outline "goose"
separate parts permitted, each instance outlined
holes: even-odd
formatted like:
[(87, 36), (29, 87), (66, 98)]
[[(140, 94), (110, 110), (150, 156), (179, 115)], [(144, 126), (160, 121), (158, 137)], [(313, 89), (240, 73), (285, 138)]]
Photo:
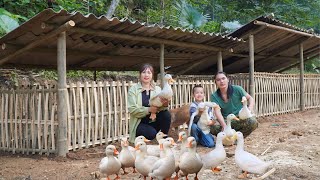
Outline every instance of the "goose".
[[(134, 170), (135, 168), (134, 169), (135, 157), (135, 152), (130, 151), (129, 149), (129, 143), (126, 137), (122, 137), (124, 138), (121, 138), (121, 145), (122, 149), (121, 150), (118, 157), (119, 157), (119, 161), (121, 162), (121, 167), (123, 170), (125, 175), (126, 174), (128, 173), (125, 170), (126, 167), (133, 167)], [(130, 146), (132, 149), (133, 147)]]
[(210, 168), (213, 172), (217, 172), (221, 171), (221, 168), (216, 167), (225, 160), (226, 156), (226, 153), (222, 143), (222, 140), (226, 137), (226, 133), (224, 132), (219, 132), (217, 136), (216, 146), (215, 149), (201, 156), (201, 158), (203, 162), (205, 168)]
[(181, 131), (180, 133), (179, 131), (179, 137), (178, 142), (181, 141), (180, 150), (179, 154), (181, 155), (185, 152), (187, 151), (187, 139), (188, 137), (186, 132), (185, 131)]
[[(161, 107), (163, 107), (163, 103), (162, 105), (163, 99), (166, 99), (169, 103), (173, 95), (173, 91), (169, 83), (169, 82), (171, 83), (175, 82), (170, 74), (166, 74), (164, 77), (164, 84), (162, 89), (159, 94), (158, 94), (155, 96), (150, 98), (149, 103), (150, 106)], [(155, 120), (156, 116), (157, 115), (153, 113), (150, 115), (150, 119), (153, 121)]]
[(147, 146), (145, 142), (137, 142), (136, 147), (135, 145), (136, 153), (135, 166), (137, 171), (142, 175), (144, 176), (144, 180), (146, 180), (146, 178), (151, 170), (151, 169), (157, 160), (159, 160), (159, 157), (147, 155)]
[(196, 175), (195, 179), (198, 180), (198, 174), (201, 169), (203, 165), (203, 163), (200, 156), (196, 151), (196, 147), (197, 143), (194, 137), (188, 137), (187, 140), (187, 147), (188, 151), (181, 155), (179, 165), (179, 167), (182, 172), (185, 177), (186, 175), (186, 179), (188, 179), (188, 174), (192, 174), (195, 173)]
[(247, 101), (247, 99), (244, 95), (242, 98), (242, 101), (241, 101), (243, 105), (242, 109), (239, 111), (239, 118), (242, 120), (244, 120), (252, 117), (253, 115), (249, 109), (248, 110), (247, 104), (248, 106)]
[(226, 132), (226, 138), (223, 139), (223, 145), (228, 146), (234, 145), (235, 141), (236, 141), (236, 137), (234, 136), (236, 132), (233, 128), (232, 130), (231, 123), (231, 121), (234, 120), (240, 120), (233, 114), (229, 114), (227, 117), (227, 125), (225, 129), (224, 130), (225, 134)]
[(174, 155), (171, 149), (171, 147), (173, 144), (172, 139), (168, 138), (166, 139), (164, 139), (160, 148), (163, 149), (164, 153), (163, 157), (156, 161), (151, 170), (149, 174), (150, 177), (152, 178), (156, 178), (160, 180), (166, 179), (170, 179), (170, 178), (175, 171), (175, 160)]
[(99, 170), (102, 174), (106, 174), (107, 176), (107, 180), (110, 180), (109, 176), (113, 174), (115, 174), (117, 175), (116, 179), (120, 179), (120, 177), (118, 175), (121, 168), (121, 162), (113, 155), (118, 155), (119, 153), (114, 145), (108, 145), (105, 150), (106, 154), (106, 158), (105, 156), (100, 162), (99, 166)]
[(240, 179), (246, 178), (248, 173), (258, 174), (262, 174), (265, 173), (268, 168), (271, 164), (271, 162), (265, 162), (261, 160), (256, 156), (244, 150), (244, 138), (242, 133), (238, 131), (235, 135), (237, 138), (237, 144), (235, 152), (235, 161), (236, 163), (244, 173), (238, 176), (238, 178), (242, 178)]

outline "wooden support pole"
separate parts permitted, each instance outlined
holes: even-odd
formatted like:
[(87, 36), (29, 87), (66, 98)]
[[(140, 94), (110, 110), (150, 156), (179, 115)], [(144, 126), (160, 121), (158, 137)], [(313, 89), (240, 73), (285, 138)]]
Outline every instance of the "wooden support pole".
[(63, 25), (45, 35), (41, 36), (35, 41), (22, 48), (11, 54), (1, 59), (0, 60), (0, 65), (4, 64), (5, 63), (11, 59), (41, 44), (46, 42), (49, 39), (55, 37), (61, 33), (62, 32), (64, 32), (69, 29), (75, 26), (75, 22), (71, 20), (70, 20)]
[(222, 56), (222, 52), (220, 50), (217, 55), (217, 59), (218, 59), (217, 63), (218, 69), (217, 68), (218, 72), (222, 72), (223, 70)]
[(121, 39), (134, 41), (141, 42), (146, 42), (155, 44), (157, 43), (175, 46), (181, 47), (201, 49), (211, 51), (230, 51), (231, 53), (232, 49), (231, 48), (227, 49), (225, 49), (208, 45), (185, 42), (182, 42), (171, 40), (153, 37), (147, 37), (143, 36), (131, 35), (114, 32), (101, 30), (96, 30), (87, 28), (83, 28), (75, 27), (71, 29), (70, 30), (70, 31), (80, 33), (98, 36), (107, 37), (111, 37), (115, 39)]
[(303, 48), (303, 44), (301, 43), (299, 44), (300, 58), (300, 110), (303, 111), (305, 110), (304, 92), (304, 65)]
[(58, 96), (57, 110), (58, 122), (58, 141), (57, 146), (58, 152), (58, 156), (62, 156), (65, 157), (68, 152), (67, 137), (67, 95), (66, 74), (66, 32), (63, 32), (59, 34), (57, 42), (57, 59), (58, 81), (58, 86), (57, 84), (58, 90), (57, 94)]
[(307, 32), (302, 32), (297, 30), (291, 29), (284, 27), (275, 25), (260, 21), (256, 20), (254, 22), (255, 25), (267, 26), (266, 27), (274, 29), (282, 30), (293, 33), (305, 36), (311, 37), (315, 37), (320, 38), (320, 37), (314, 34), (306, 33)]
[(249, 37), (249, 58), (250, 56), (249, 61), (249, 93), (254, 99), (255, 94), (254, 89), (255, 89), (254, 84), (254, 37), (255, 36), (251, 35)]
[(163, 88), (164, 82), (164, 44), (160, 44), (160, 72), (161, 88)]

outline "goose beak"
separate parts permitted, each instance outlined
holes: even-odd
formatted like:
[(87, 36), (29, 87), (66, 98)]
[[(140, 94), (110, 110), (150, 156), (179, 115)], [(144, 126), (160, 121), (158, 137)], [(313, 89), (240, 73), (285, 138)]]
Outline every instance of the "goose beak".
[(186, 147), (191, 148), (192, 146), (192, 142), (189, 142), (186, 146)]
[(235, 117), (234, 116), (233, 120), (241, 120), (239, 118)]
[(177, 145), (173, 139), (171, 142), (172, 147), (173, 146), (177, 146)]
[(163, 150), (163, 144), (160, 144), (160, 150)]
[(140, 146), (138, 145), (136, 145), (135, 148), (135, 150), (140, 150)]
[(170, 83), (174, 83), (177, 82), (173, 79), (169, 79), (168, 83), (169, 82)]
[(149, 140), (145, 138), (144, 137), (144, 142), (150, 142), (152, 140)]
[(182, 135), (179, 135), (179, 137), (178, 142), (182, 141)]

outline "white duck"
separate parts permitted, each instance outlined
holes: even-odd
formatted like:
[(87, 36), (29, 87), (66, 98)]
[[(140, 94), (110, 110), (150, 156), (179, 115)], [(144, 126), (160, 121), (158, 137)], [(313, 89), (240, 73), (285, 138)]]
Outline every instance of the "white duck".
[(202, 102), (198, 104), (198, 106), (197, 111), (192, 114), (190, 118), (189, 127), (188, 132), (189, 130), (189, 136), (191, 132), (191, 128), (193, 121), (194, 117), (199, 114), (201, 113), (199, 121), (197, 123), (198, 127), (206, 134), (210, 133), (210, 127), (213, 123), (210, 116), (209, 115), (208, 111), (209, 107), (216, 108), (220, 108), (216, 103), (210, 102)]
[[(119, 156), (119, 160), (121, 163), (121, 167), (123, 170), (125, 175), (127, 172), (125, 170), (126, 167), (133, 167), (135, 173), (135, 166), (134, 168), (135, 158), (135, 152), (130, 151), (129, 149), (129, 143), (126, 137), (122, 137), (124, 138), (121, 138), (121, 146), (122, 148), (120, 152), (118, 158)], [(133, 147), (130, 146), (132, 149)]]
[[(162, 89), (159, 94), (158, 94), (155, 96), (150, 98), (149, 103), (150, 106), (161, 107), (163, 106), (162, 102), (164, 101), (162, 100), (167, 100), (169, 103), (173, 95), (173, 91), (169, 83), (175, 82), (170, 74), (166, 74), (164, 77), (164, 84)], [(151, 113), (153, 114), (150, 115), (150, 119), (154, 120), (156, 118), (156, 114)]]
[(234, 136), (236, 132), (233, 128), (232, 130), (231, 123), (231, 121), (234, 120), (240, 120), (233, 114), (229, 114), (227, 117), (227, 125), (225, 129), (224, 130), (225, 134), (226, 132), (226, 138), (223, 139), (223, 145), (228, 146), (234, 145), (235, 141), (236, 141), (236, 137)]
[(146, 178), (151, 170), (151, 169), (156, 162), (159, 158), (155, 156), (153, 156), (147, 155), (147, 146), (145, 142), (137, 142), (136, 147), (135, 145), (136, 153), (135, 166), (137, 171), (144, 176), (144, 179), (146, 179)]
[(222, 143), (222, 141), (226, 136), (227, 135), (223, 132), (219, 132), (217, 136), (216, 145), (215, 149), (201, 156), (203, 163), (205, 168), (210, 168), (213, 172), (217, 172), (221, 171), (221, 168), (216, 167), (225, 160), (226, 157), (226, 153)]
[[(147, 154), (150, 155), (160, 157), (160, 149), (159, 144), (158, 145), (147, 145)], [(159, 143), (160, 139), (162, 139), (168, 135), (163, 133), (164, 132), (159, 131), (156, 135), (156, 139), (158, 143)], [(144, 136), (140, 136), (136, 137), (135, 142), (135, 146), (137, 143), (138, 142), (148, 142), (151, 140), (147, 140)]]
[(253, 115), (247, 106), (248, 105), (247, 100), (248, 99), (244, 96), (243, 95), (242, 100), (243, 107), (239, 112), (239, 118), (242, 120), (244, 120), (252, 117)]
[(237, 146), (235, 152), (235, 161), (236, 163), (244, 173), (238, 176), (238, 178), (246, 178), (248, 173), (261, 174), (265, 173), (268, 168), (271, 164), (271, 162), (264, 162), (254, 155), (244, 150), (244, 141), (243, 134), (240, 132), (236, 132), (237, 142)]
[(179, 165), (179, 167), (182, 172), (185, 177), (186, 175), (186, 179), (188, 179), (188, 174), (192, 174), (195, 173), (196, 175), (195, 179), (198, 180), (198, 176), (197, 176), (203, 165), (203, 163), (200, 156), (199, 155), (196, 151), (196, 147), (197, 143), (194, 137), (188, 137), (187, 140), (188, 143), (187, 144), (188, 151), (181, 155)]
[(185, 131), (181, 131), (180, 133), (179, 131), (179, 137), (178, 142), (181, 141), (180, 149), (180, 153), (179, 154), (181, 155), (185, 152), (187, 151), (187, 146), (186, 148), (187, 144), (187, 139), (188, 137), (186, 132)]
[(162, 143), (161, 149), (163, 149), (164, 153), (164, 157), (159, 159), (153, 166), (149, 174), (150, 177), (159, 179), (160, 180), (170, 178), (175, 171), (175, 160), (174, 155), (171, 149), (172, 144), (173, 146), (172, 139), (168, 138), (163, 140), (163, 145)]
[(99, 169), (102, 174), (106, 174), (107, 175), (107, 179), (110, 180), (109, 176), (113, 174), (115, 174), (117, 175), (116, 179), (119, 179), (120, 177), (118, 175), (121, 168), (121, 164), (119, 160), (113, 155), (115, 155), (119, 154), (119, 153), (115, 147), (114, 145), (108, 145), (106, 148), (105, 153), (106, 151), (106, 157), (105, 157), (101, 160), (99, 165)]

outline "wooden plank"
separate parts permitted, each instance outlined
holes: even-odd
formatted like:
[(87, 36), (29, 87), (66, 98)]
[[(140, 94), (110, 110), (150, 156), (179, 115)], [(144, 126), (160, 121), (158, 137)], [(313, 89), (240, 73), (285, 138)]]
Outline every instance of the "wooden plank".
[(24, 109), (23, 104), (23, 98), (24, 94), (20, 94), (19, 99), (18, 97), (19, 101), (19, 121), (18, 119), (19, 123), (19, 143), (18, 148), (23, 148), (23, 123), (22, 125), (23, 113)]
[[(47, 153), (48, 156), (49, 154), (48, 148), (49, 150), (48, 141), (48, 122), (49, 116), (48, 118), (49, 112), (48, 108), (49, 106), (49, 93), (45, 93), (44, 98), (45, 98), (44, 105), (44, 123), (45, 121), (44, 128), (44, 133), (43, 137), (44, 141), (44, 149)], [(48, 88), (47, 86), (46, 88)]]
[(92, 103), (90, 89), (88, 86), (90, 84), (87, 82), (86, 81), (85, 86), (87, 93), (87, 98), (88, 102), (87, 100), (88, 110), (88, 116), (89, 114), (88, 121), (87, 135), (86, 140), (86, 147), (89, 147), (89, 143), (91, 143), (91, 128), (92, 130), (91, 123), (92, 120), (91, 115), (91, 111)]
[(79, 136), (80, 138), (78, 143), (80, 148), (80, 149), (86, 145), (82, 144), (84, 143), (84, 132), (86, 131), (85, 128), (84, 123), (85, 125), (84, 111), (84, 107), (83, 96), (82, 91), (83, 93), (83, 88), (81, 88), (81, 83), (79, 82), (77, 82), (77, 90), (79, 94), (80, 112), (80, 117), (81, 123), (80, 123), (81, 125), (79, 129), (81, 129), (81, 132)]
[(129, 118), (128, 103), (127, 101), (128, 97), (128, 87), (126, 81), (123, 81), (122, 84), (123, 91), (125, 99), (124, 99), (125, 115), (125, 131), (124, 135), (127, 136), (129, 135)]
[(14, 119), (13, 115), (13, 111), (14, 99), (15, 93), (11, 94), (9, 94), (9, 120), (8, 120), (10, 124), (9, 140), (9, 144), (8, 142), (9, 148), (14, 148), (14, 133), (13, 126), (14, 124), (13, 119)]
[[(52, 142), (51, 147), (54, 152), (56, 150), (55, 145), (56, 144), (55, 139), (55, 134), (54, 136), (55, 130), (54, 122), (55, 120), (56, 104), (55, 103), (52, 107), (51, 112), (50, 124), (51, 130), (50, 129), (51, 137), (51, 144)], [(48, 151), (50, 152), (49, 149)]]
[(100, 131), (99, 129), (100, 135), (99, 133), (100, 145), (104, 144), (103, 143), (103, 139), (105, 138), (103, 138), (104, 122), (104, 114), (103, 116), (104, 108), (104, 101), (103, 90), (103, 86), (102, 82), (98, 82), (98, 92), (100, 101), (99, 105), (100, 103), (100, 110), (101, 114), (100, 119)]
[[(28, 117), (30, 117), (32, 113), (31, 112), (31, 107), (30, 103), (31, 99), (31, 94), (26, 94), (25, 97), (25, 120), (26, 122), (28, 121)], [(29, 145), (30, 140), (29, 129), (29, 124), (26, 123), (25, 125), (25, 149), (27, 150), (27, 154), (29, 154), (28, 148), (29, 149), (30, 147), (30, 143)], [(30, 125), (30, 130), (31, 128), (31, 123)]]
[(18, 137), (18, 124), (17, 120), (18, 114), (18, 94), (15, 94), (15, 98), (13, 99), (15, 99), (14, 108), (14, 113), (13, 111), (14, 115), (14, 138), (13, 153), (15, 153), (15, 149), (19, 148)]
[(4, 104), (5, 106), (5, 100), (4, 96), (5, 96), (2, 92), (1, 94), (1, 107), (0, 112), (1, 128), (1, 145), (0, 147), (4, 147), (6, 146), (5, 143), (5, 122), (4, 117), (5, 109)]
[(96, 82), (94, 81), (92, 81), (92, 88), (91, 86), (93, 94), (94, 108), (95, 115), (94, 122), (94, 134), (93, 145), (94, 147), (96, 143), (97, 144), (98, 139), (97, 136), (98, 138), (99, 124), (99, 115), (98, 117), (99, 109), (98, 102), (97, 91)]
[[(72, 114), (71, 110), (72, 96), (72, 92), (71, 88), (68, 92), (67, 90), (67, 96), (66, 100), (67, 106), (67, 143), (69, 147), (72, 143), (72, 123), (71, 116)], [(57, 140), (59, 141), (59, 136)], [(70, 150), (69, 148), (68, 150)]]
[(123, 84), (118, 81), (117, 82), (117, 90), (118, 94), (117, 92), (119, 99), (118, 97), (119, 103), (119, 119), (120, 123), (119, 124), (120, 128), (119, 132), (119, 136), (123, 136), (124, 135), (123, 128), (123, 111), (124, 113), (123, 106), (123, 96), (121, 86)]
[(110, 84), (107, 82), (106, 82), (108, 86), (107, 91), (107, 95), (105, 96), (107, 96), (108, 112), (108, 129), (107, 127), (108, 133), (108, 140), (112, 139), (111, 138), (111, 125), (112, 117), (111, 113), (112, 109), (111, 102), (112, 101), (110, 90), (112, 93), (112, 88), (111, 84)]
[[(37, 108), (37, 123), (38, 121), (37, 125), (38, 143), (38, 149), (40, 150), (40, 154), (42, 154), (42, 144), (41, 139), (42, 135), (41, 131), (42, 129), (40, 121), (42, 117), (42, 112), (41, 114), (42, 110), (41, 107), (42, 97), (42, 93), (38, 93), (38, 97), (37, 101), (38, 99)], [(41, 85), (39, 88), (42, 89)]]
[(117, 101), (117, 96), (116, 87), (115, 87), (116, 85), (114, 81), (113, 81), (111, 85), (112, 89), (112, 93), (111, 93), (113, 98), (112, 99), (113, 101), (112, 102), (114, 109), (113, 107), (114, 111), (114, 115), (112, 121), (114, 125), (113, 141), (114, 142), (115, 142), (115, 138), (119, 137), (118, 136), (118, 134), (119, 126), (117, 112), (118, 114)]

